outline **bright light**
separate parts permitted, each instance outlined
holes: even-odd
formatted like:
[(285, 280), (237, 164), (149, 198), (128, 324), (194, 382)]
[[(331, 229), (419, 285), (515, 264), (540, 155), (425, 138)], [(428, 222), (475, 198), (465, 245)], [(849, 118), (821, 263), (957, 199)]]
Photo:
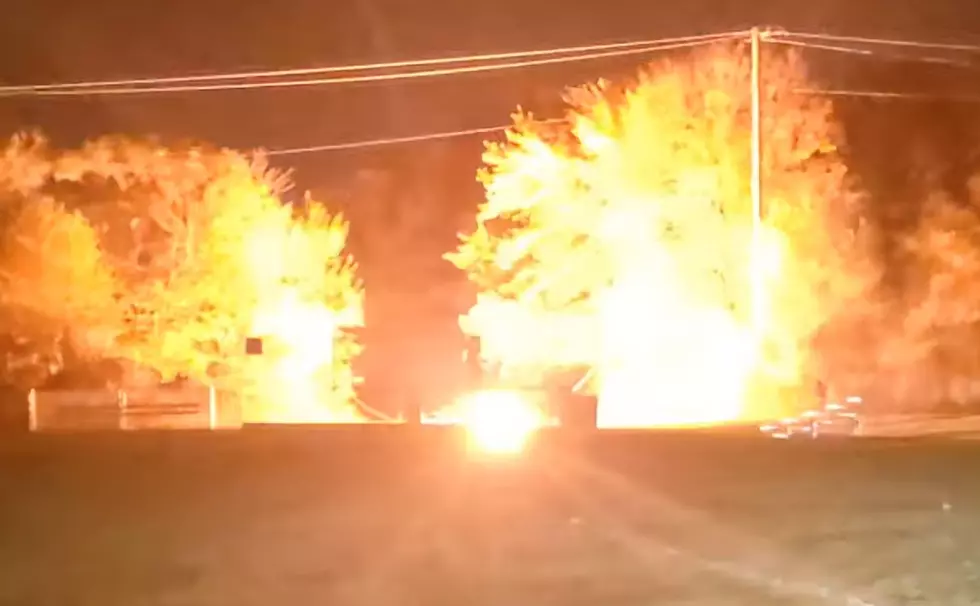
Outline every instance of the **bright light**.
[(278, 300), (271, 300), (257, 311), (252, 328), (254, 334), (269, 335), (283, 347), (281, 354), (273, 358), (262, 383), (267, 389), (263, 421), (273, 423), (323, 423), (364, 421), (363, 416), (348, 402), (333, 402), (328, 398), (324, 378), (333, 360), (333, 345), (338, 325), (337, 315), (322, 304), (301, 301), (294, 290), (284, 290)]
[[(334, 346), (340, 329), (361, 324), (359, 301), (343, 309), (332, 308), (311, 293), (310, 283), (322, 268), (315, 265), (324, 256), (315, 246), (336, 237), (336, 233), (313, 232), (291, 227), (285, 220), (278, 222), (269, 222), (253, 232), (247, 242), (246, 255), (252, 279), (260, 296), (253, 314), (249, 333), (266, 339), (270, 346), (261, 359), (262, 366), (252, 374), (257, 385), (255, 402), (250, 405), (247, 420), (268, 423), (342, 423), (365, 421), (364, 415), (348, 399), (333, 397)], [(286, 277), (306, 286), (301, 288), (284, 284)]]
[(604, 337), (599, 367), (598, 426), (602, 428), (653, 427), (722, 424), (739, 418), (744, 413), (743, 400), (746, 382), (754, 364), (751, 333), (741, 329), (731, 315), (689, 299), (666, 271), (657, 272), (653, 269), (622, 277), (603, 297), (599, 308)]
[(503, 390), (488, 390), (467, 394), (458, 404), (461, 420), (469, 435), (471, 443), (481, 451), (493, 454), (514, 454), (522, 451), (533, 433), (544, 424), (543, 416), (534, 404), (518, 392)]

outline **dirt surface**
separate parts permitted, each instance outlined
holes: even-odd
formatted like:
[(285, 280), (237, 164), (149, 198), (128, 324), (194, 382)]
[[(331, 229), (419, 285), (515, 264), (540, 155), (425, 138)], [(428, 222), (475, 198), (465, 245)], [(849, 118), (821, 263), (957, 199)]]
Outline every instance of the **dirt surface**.
[(152, 434), (19, 437), (0, 440), (0, 603), (6, 606), (275, 605), (337, 604), (562, 606), (796, 604), (933, 604), (950, 606), (980, 603), (980, 443), (971, 441), (896, 441), (842, 440), (782, 442), (751, 435), (605, 433), (584, 438), (545, 434), (525, 458), (505, 462), (469, 456), (459, 434), (446, 429), (364, 428), (288, 428), (217, 434)]
[(958, 439), (980, 439), (980, 415), (955, 415), (941, 416), (937, 415), (925, 416), (905, 415), (901, 416), (882, 416), (868, 417), (862, 424), (862, 435), (876, 437), (914, 437), (931, 436)]

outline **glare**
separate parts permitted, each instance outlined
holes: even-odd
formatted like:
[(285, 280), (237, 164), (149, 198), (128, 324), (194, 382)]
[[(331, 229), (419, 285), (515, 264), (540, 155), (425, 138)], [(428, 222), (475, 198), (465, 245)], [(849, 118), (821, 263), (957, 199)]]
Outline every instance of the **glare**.
[(492, 454), (515, 454), (523, 451), (529, 439), (543, 424), (543, 416), (534, 403), (518, 392), (505, 390), (487, 390), (467, 394), (458, 403), (461, 421), (466, 429), (472, 445), (480, 451)]
[(598, 426), (604, 428), (630, 428), (722, 424), (736, 420), (744, 413), (743, 395), (754, 361), (751, 337), (728, 313), (692, 300), (664, 273), (651, 270), (635, 276), (625, 275), (601, 299), (600, 310), (603, 333), (602, 358), (599, 365)]
[(337, 309), (297, 287), (284, 285), (284, 277), (297, 275), (305, 279), (312, 271), (305, 262), (321, 258), (310, 252), (318, 238), (322, 240), (326, 236), (289, 228), (287, 224), (270, 222), (253, 232), (247, 242), (248, 269), (260, 295), (253, 313), (250, 334), (265, 338), (272, 347), (263, 357), (264, 366), (253, 375), (258, 386), (252, 419), (267, 423), (346, 423), (364, 421), (364, 415), (348, 399), (334, 397), (332, 380), (337, 354), (334, 347), (340, 329), (361, 324), (359, 301), (354, 301), (344, 309)]
[(294, 290), (286, 290), (278, 300), (272, 300), (258, 309), (252, 327), (253, 334), (269, 335), (282, 346), (282, 353), (271, 360), (271, 365), (263, 379), (268, 391), (269, 404), (265, 413), (264, 422), (319, 423), (358, 419), (342, 414), (347, 411), (343, 406), (330, 402), (318, 378), (332, 364), (334, 335), (336, 328), (335, 315), (326, 306), (301, 301)]

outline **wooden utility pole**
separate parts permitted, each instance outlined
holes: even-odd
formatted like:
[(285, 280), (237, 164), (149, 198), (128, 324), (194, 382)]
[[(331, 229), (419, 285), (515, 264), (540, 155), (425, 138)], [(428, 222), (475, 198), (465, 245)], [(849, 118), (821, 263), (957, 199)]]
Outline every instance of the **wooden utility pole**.
[(760, 50), (762, 34), (758, 27), (752, 27), (750, 35), (751, 65), (751, 184), (752, 210), (752, 226), (750, 259), (751, 309), (753, 330), (760, 331), (764, 320), (763, 304), (764, 300), (763, 265), (761, 240), (763, 221), (762, 162), (761, 91), (761, 54)]

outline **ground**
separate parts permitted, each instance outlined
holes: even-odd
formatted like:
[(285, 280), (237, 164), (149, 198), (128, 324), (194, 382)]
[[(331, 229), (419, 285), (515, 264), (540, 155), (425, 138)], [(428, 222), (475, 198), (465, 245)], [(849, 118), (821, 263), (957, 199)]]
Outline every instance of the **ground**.
[(605, 433), (589, 436), (543, 435), (526, 458), (507, 462), (467, 458), (461, 436), (446, 429), (365, 426), (350, 428), (287, 428), (218, 433), (46, 436), (0, 438), (0, 605), (98, 606), (177, 605), (224, 606), (334, 604), (563, 606), (797, 604), (980, 604), (980, 483), (975, 482), (980, 442), (852, 440), (783, 442), (742, 434)]

